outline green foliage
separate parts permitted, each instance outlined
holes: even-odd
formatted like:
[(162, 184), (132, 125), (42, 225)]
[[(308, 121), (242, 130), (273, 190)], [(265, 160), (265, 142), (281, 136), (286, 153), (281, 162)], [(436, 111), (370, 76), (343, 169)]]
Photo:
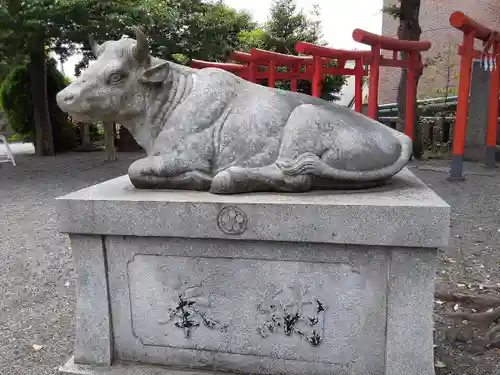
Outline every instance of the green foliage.
[[(28, 69), (28, 63), (24, 63), (14, 68), (6, 77), (3, 81), (0, 87), (0, 104), (10, 125), (18, 138), (22, 137), (27, 140), (33, 140), (35, 132), (33, 113), (33, 107), (29, 74)], [(53, 134), (54, 144), (56, 151), (63, 151), (71, 149), (76, 146), (75, 132), (66, 114), (59, 109), (55, 100), (56, 93), (61, 90), (66, 86), (66, 82), (65, 77), (57, 70), (54, 59), (47, 62), (47, 86), (49, 102), (49, 111), (51, 120), (53, 127)]]
[(294, 0), (274, 0), (270, 10), (270, 16), (264, 27), (267, 37), (266, 44), (275, 52), (287, 54), (296, 54), (294, 45), (298, 42), (322, 43), (321, 24), (318, 18), (320, 13), (319, 7), (315, 5), (312, 13), (312, 17), (308, 17), (302, 10), (298, 11)]
[(19, 52), (30, 48), (30, 42), (39, 39), (52, 42), (49, 46), (54, 48), (56, 52), (67, 57), (74, 49), (73, 43), (87, 42), (87, 33), (91, 30), (100, 37), (111, 37), (123, 32), (124, 28), (147, 17), (143, 10), (137, 2), (129, 0), (0, 0), (0, 37), (7, 43), (3, 49), (11, 49), (15, 46)]
[[(77, 76), (94, 57), (85, 38), (90, 34), (99, 42), (119, 37), (124, 33), (132, 36), (129, 26), (139, 25), (149, 38), (151, 53), (158, 57), (175, 61), (182, 64), (188, 64), (191, 59), (200, 59), (214, 61), (226, 61), (229, 52), (238, 44), (238, 36), (240, 32), (252, 30), (256, 26), (248, 12), (239, 12), (225, 5), (223, 1), (209, 2), (201, 0), (142, 0), (133, 2), (136, 6), (133, 14), (121, 17), (121, 24), (111, 26), (105, 25), (107, 21), (103, 19), (93, 21), (94, 25), (87, 23), (83, 29), (86, 33), (76, 33), (71, 40), (76, 43), (80, 38), (84, 45), (82, 61), (75, 67)], [(123, 9), (123, 16), (131, 9)], [(106, 20), (110, 9), (108, 13), (104, 12)]]
[(14, 133), (11, 137), (8, 138), (8, 142), (10, 143), (21, 142), (31, 142), (33, 137), (33, 135), (31, 134), (27, 135), (23, 135), (18, 133)]
[(11, 69), (12, 64), (10, 61), (4, 60), (0, 60), (0, 82), (5, 78), (10, 71)]
[(382, 12), (387, 14), (394, 18), (395, 19), (400, 19), (401, 17), (401, 4), (402, 0), (398, 0), (399, 4), (392, 4), (385, 6), (382, 8)]
[[(48, 46), (47, 52), (51, 50), (58, 54), (64, 60), (78, 50), (78, 44), (82, 43), (88, 48), (88, 36), (91, 32), (96, 38), (101, 40), (119, 37), (130, 25), (149, 23), (153, 22), (140, 2), (128, 0), (0, 0), (0, 52), (3, 59), (13, 59), (17, 63), (25, 59), (31, 50), (41, 43)], [(86, 61), (91, 57), (87, 49)]]
[(209, 2), (198, 0), (156, 0), (151, 2), (150, 13), (154, 22), (144, 27), (146, 34), (150, 37), (152, 54), (168, 59), (175, 55), (181, 54), (188, 59), (200, 59), (214, 61), (226, 61), (229, 52), (239, 43), (238, 35), (242, 32), (253, 30), (256, 26), (248, 12), (240, 12), (225, 5), (223, 1)]
[(259, 28), (247, 31), (241, 31), (238, 35), (238, 50), (245, 51), (249, 52), (253, 48), (266, 49), (266, 42), (268, 41), (268, 37), (265, 31)]
[(401, 10), (399, 5), (388, 5), (390, 6), (383, 7), (382, 11), (395, 19), (399, 19), (401, 15)]
[[(64, 128), (57, 129), (51, 125), (50, 119), (60, 117), (53, 108), (47, 108), (47, 103), (54, 102), (55, 92), (49, 94), (44, 83), (46, 78), (43, 66), (46, 54), (52, 50), (58, 54), (64, 59), (71, 55), (76, 49), (76, 43), (86, 42), (90, 30), (99, 38), (108, 39), (122, 33), (125, 27), (134, 24), (139, 24), (148, 17), (136, 1), (130, 0), (0, 0), (0, 54), (3, 60), (19, 64), (28, 59), (31, 63), (30, 70), (35, 78), (34, 72), (40, 71), (40, 79), (32, 79), (30, 87), (31, 93), (34, 97), (32, 104), (36, 106), (36, 111), (39, 115), (34, 118), (38, 136), (35, 147), (38, 155), (54, 155), (54, 149), (50, 133), (54, 133), (53, 138), (71, 136)], [(55, 149), (67, 146), (59, 143)]]
[(3, 81), (0, 87), (0, 104), (9, 123), (14, 132), (21, 134), (27, 134), (32, 130), (27, 122), (28, 116), (33, 116), (27, 108), (32, 108), (32, 103), (30, 91), (28, 68), (26, 62), (25, 64), (15, 67), (7, 76)]

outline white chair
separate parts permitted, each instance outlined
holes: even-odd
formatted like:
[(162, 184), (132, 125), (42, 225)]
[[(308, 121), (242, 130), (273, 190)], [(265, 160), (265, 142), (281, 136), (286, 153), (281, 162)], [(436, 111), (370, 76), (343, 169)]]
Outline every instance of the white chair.
[(6, 137), (2, 135), (0, 135), (0, 141), (2, 141), (5, 146), (6, 150), (6, 158), (0, 158), (0, 163), (6, 162), (10, 162), (14, 165), (12, 166), (16, 166), (16, 163), (13, 155), (10, 148)]

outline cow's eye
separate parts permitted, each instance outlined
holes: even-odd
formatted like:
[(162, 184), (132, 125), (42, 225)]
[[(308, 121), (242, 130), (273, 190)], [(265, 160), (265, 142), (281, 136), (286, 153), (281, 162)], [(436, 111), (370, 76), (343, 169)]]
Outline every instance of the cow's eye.
[(123, 73), (116, 72), (109, 75), (108, 79), (108, 83), (111, 84), (115, 84), (121, 82), (125, 76)]

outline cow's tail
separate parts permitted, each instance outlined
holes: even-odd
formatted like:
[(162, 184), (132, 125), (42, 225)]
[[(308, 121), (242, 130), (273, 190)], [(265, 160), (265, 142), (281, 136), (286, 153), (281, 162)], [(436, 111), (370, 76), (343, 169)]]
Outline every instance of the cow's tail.
[(294, 176), (308, 174), (331, 179), (358, 182), (364, 182), (377, 181), (389, 178), (401, 171), (411, 159), (413, 146), (410, 138), (402, 133), (394, 131), (394, 135), (401, 144), (401, 151), (398, 159), (393, 164), (379, 169), (364, 171), (352, 171), (339, 169), (331, 166), (316, 155), (312, 153), (305, 153), (292, 160), (278, 160), (276, 163), (283, 173), (290, 176)]

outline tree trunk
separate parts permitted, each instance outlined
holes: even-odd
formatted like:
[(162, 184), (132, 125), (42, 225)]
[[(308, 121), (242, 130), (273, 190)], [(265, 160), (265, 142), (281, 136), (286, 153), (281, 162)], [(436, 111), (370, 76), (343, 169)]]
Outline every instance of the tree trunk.
[(107, 155), (107, 159), (111, 161), (117, 160), (117, 158), (115, 146), (114, 142), (115, 140), (115, 124), (111, 122), (105, 122), (104, 125), (105, 147)]
[(93, 148), (92, 144), (90, 131), (90, 127), (89, 123), (80, 123), (79, 126), (80, 130), (81, 142), (80, 149), (83, 150), (90, 150)]
[(44, 37), (39, 37), (31, 41), (29, 53), (30, 60), (29, 69), (32, 98), (33, 103), (35, 135), (35, 151), (37, 156), (51, 156), (55, 155), (52, 128), (49, 111), (47, 93), (47, 80), (46, 59)]
[[(399, 39), (404, 40), (419, 41), (421, 34), (421, 29), (419, 23), (419, 13), (421, 0), (401, 0), (399, 19), (400, 17), (400, 23), (397, 34)], [(402, 69), (398, 89), (397, 101), (399, 113), (402, 125), (403, 131), (405, 131), (406, 105), (407, 77), (408, 74), (407, 69)], [(415, 124), (415, 130), (413, 148), (413, 156), (420, 159), (422, 152), (421, 138), (418, 135), (418, 116), (417, 111), (415, 111), (416, 115)], [(416, 81), (416, 85), (418, 88), (418, 83), (423, 71), (417, 72)], [(402, 52), (402, 58), (407, 59), (409, 54)], [(415, 100), (415, 106), (417, 105)]]
[(132, 152), (142, 150), (141, 146), (139, 145), (128, 130), (128, 129), (123, 126), (120, 126), (119, 133), (119, 138), (120, 140), (118, 145), (119, 151), (124, 152)]

